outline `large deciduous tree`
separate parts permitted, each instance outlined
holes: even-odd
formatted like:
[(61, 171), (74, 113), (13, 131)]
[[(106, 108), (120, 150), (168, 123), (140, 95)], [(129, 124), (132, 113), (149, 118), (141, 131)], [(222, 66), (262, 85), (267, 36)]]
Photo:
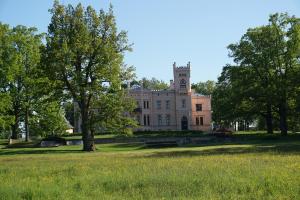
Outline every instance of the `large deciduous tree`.
[(42, 35), (36, 34), (37, 28), (28, 28), (24, 26), (18, 26), (12, 29), (13, 44), (15, 48), (13, 52), (15, 57), (16, 57), (15, 61), (14, 78), (10, 85), (13, 89), (16, 87), (15, 91), (18, 92), (15, 94), (17, 98), (14, 105), (19, 104), (21, 113), (24, 118), (25, 134), (25, 140), (28, 141), (29, 139), (29, 121), (30, 113), (32, 113), (34, 105), (39, 99), (41, 92), (40, 88), (41, 84), (45, 80), (41, 76), (40, 69), (40, 49), (42, 45), (41, 39)]
[[(125, 98), (118, 98), (122, 93), (121, 89), (123, 57), (124, 52), (130, 50), (130, 45), (127, 44), (127, 37), (124, 31), (118, 32), (117, 29), (114, 15), (111, 6), (108, 12), (101, 10), (98, 14), (90, 5), (86, 9), (79, 3), (75, 8), (72, 5), (64, 6), (55, 1), (53, 7), (50, 11), (52, 15), (51, 22), (48, 27), (46, 54), (46, 65), (49, 77), (61, 86), (62, 93), (71, 97), (78, 105), (82, 121), (81, 129), (82, 129), (83, 151), (91, 151), (95, 150), (93, 129), (99, 121), (95, 120), (100, 118), (105, 113), (109, 114), (112, 111), (117, 114), (116, 119), (121, 114), (120, 110), (126, 108), (117, 103)], [(109, 95), (115, 99), (112, 101), (106, 100)], [(109, 109), (118, 108), (118, 112)], [(118, 104), (115, 108), (113, 104)]]
[[(227, 102), (235, 102), (234, 108), (240, 108), (241, 105), (246, 105), (248, 112), (237, 112), (234, 117), (236, 118), (250, 113), (262, 115), (266, 120), (267, 129), (269, 133), (273, 133), (273, 122), (275, 117), (279, 116), (279, 127), (283, 135), (287, 134), (288, 128), (288, 118), (293, 112), (296, 117), (294, 109), (297, 109), (297, 93), (299, 86), (299, 82), (296, 78), (299, 74), (300, 40), (300, 19), (286, 15), (288, 14), (275, 14), (270, 16), (268, 25), (248, 29), (241, 39), (238, 43), (229, 45), (230, 55), (237, 64), (234, 68), (238, 75), (238, 78), (231, 73), (223, 73), (221, 77), (226, 77), (219, 79), (217, 86), (229, 85), (226, 90), (230, 87), (231, 95)], [(223, 68), (228, 72), (232, 71), (233, 67)], [(222, 87), (218, 87), (218, 91), (222, 90)], [(239, 102), (233, 101), (235, 99), (239, 99)], [(298, 120), (295, 117), (293, 121)]]
[(8, 66), (6, 62), (6, 58), (8, 55), (8, 51), (7, 53), (6, 49), (10, 48), (9, 41), (9, 35), (10, 31), (8, 25), (2, 24), (0, 22), (0, 75), (0, 125), (0, 130), (1, 132), (7, 130), (10, 125), (11, 124), (13, 119), (11, 115), (8, 114), (8, 112), (11, 108), (12, 104), (11, 103), (11, 97), (8, 92), (8, 88), (9, 80), (8, 82), (7, 72), (9, 68), (9, 64)]
[[(32, 111), (34, 102), (39, 99), (40, 90), (39, 88), (41, 79), (39, 71), (40, 57), (40, 48), (42, 44), (41, 39), (42, 35), (36, 33), (36, 28), (29, 28), (20, 25), (10, 29), (9, 26), (0, 24), (1, 29), (0, 34), (1, 45), (0, 62), (1, 76), (0, 85), (2, 96), (9, 97), (9, 105), (4, 113), (13, 119), (13, 122), (5, 120), (11, 124), (12, 136), (13, 139), (17, 139), (20, 131), (19, 130), (21, 120), (24, 119), (25, 133), (27, 142), (29, 139), (29, 116)], [(3, 101), (3, 103), (8, 102), (8, 101)]]

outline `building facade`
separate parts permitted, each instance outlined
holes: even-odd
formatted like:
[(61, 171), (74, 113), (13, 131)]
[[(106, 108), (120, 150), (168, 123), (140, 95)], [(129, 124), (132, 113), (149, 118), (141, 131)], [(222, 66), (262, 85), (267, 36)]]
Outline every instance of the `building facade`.
[(137, 101), (137, 109), (135, 109), (134, 115), (140, 126), (136, 129), (140, 131), (177, 130), (192, 130), (211, 131), (211, 97), (197, 94), (191, 89), (191, 84), (190, 80), (191, 70), (190, 63), (185, 66), (177, 66), (175, 62), (173, 65), (173, 75), (174, 79), (170, 81), (170, 87), (166, 90), (158, 90), (160, 91), (144, 89), (141, 87), (134, 87), (129, 90), (129, 95)]

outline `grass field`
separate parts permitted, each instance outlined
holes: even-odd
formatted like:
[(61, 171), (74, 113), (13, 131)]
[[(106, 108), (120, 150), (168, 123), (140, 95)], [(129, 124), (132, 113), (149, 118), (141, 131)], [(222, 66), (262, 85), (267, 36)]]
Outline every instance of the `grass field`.
[[(200, 131), (173, 131), (169, 132), (165, 131), (150, 132), (144, 131), (146, 132), (137, 132), (131, 135), (117, 134), (111, 134), (95, 135), (95, 137), (96, 139), (101, 138), (127, 138), (146, 137), (169, 137), (174, 136), (172, 137), (181, 136), (187, 136), (192, 137), (196, 136), (201, 136), (206, 133), (204, 133)], [(80, 135), (75, 134), (75, 136), (73, 136), (71, 135), (63, 137), (69, 140), (76, 139), (80, 139), (83, 137)]]
[(91, 153), (80, 152), (81, 146), (66, 146), (54, 148), (5, 148), (5, 141), (0, 141), (0, 178), (1, 182), (0, 189), (0, 199), (112, 199), (296, 199), (300, 199), (300, 135), (293, 135), (282, 137), (278, 135), (270, 136), (263, 134), (241, 134), (233, 136), (232, 140), (219, 140), (203, 145), (172, 148), (150, 149), (140, 144), (113, 144), (97, 145), (97, 152)]

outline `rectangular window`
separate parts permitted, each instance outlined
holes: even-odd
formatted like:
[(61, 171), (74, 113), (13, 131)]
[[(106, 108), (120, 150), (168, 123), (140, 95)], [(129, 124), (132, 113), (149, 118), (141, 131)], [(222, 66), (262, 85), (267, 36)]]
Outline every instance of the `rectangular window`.
[(199, 117), (196, 117), (196, 125), (199, 126), (200, 124), (200, 122)]
[(138, 125), (142, 124), (140, 122), (140, 115), (138, 115), (137, 114), (136, 119), (138, 123)]
[(148, 125), (147, 124), (146, 121), (147, 123), (146, 116), (147, 115), (144, 115), (144, 126)]
[(149, 101), (144, 101), (144, 109), (149, 109)]
[(182, 108), (185, 108), (186, 107), (186, 103), (185, 99), (182, 99)]
[(202, 104), (196, 104), (196, 111), (202, 111)]
[(161, 109), (161, 102), (162, 101), (158, 100), (157, 99), (156, 104), (157, 109)]
[(166, 125), (169, 126), (170, 124), (170, 115), (168, 113), (166, 116)]
[(159, 113), (158, 118), (158, 124), (159, 126), (162, 125), (162, 117)]
[(147, 121), (149, 127), (150, 125), (150, 117), (151, 116), (147, 115)]
[(170, 100), (166, 100), (166, 109), (170, 109)]
[(202, 121), (204, 121), (203, 117), (200, 117), (200, 124), (201, 126), (205, 123)]

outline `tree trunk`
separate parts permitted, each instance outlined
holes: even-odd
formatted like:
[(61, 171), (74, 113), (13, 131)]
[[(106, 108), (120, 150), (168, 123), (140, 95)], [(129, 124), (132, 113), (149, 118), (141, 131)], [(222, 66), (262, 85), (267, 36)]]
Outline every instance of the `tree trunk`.
[(18, 139), (19, 131), (19, 119), (16, 115), (15, 118), (15, 120), (13, 125), (12, 126), (12, 134), (11, 138), (14, 139)]
[(266, 121), (267, 131), (268, 134), (273, 134), (273, 122), (272, 111), (271, 104), (268, 104), (267, 107), (267, 113), (265, 117)]
[(237, 125), (235, 120), (234, 123), (234, 131), (237, 131)]
[(28, 107), (26, 107), (25, 112), (25, 141), (28, 142), (29, 140), (29, 111)]
[(83, 144), (83, 151), (95, 151), (95, 149), (94, 138), (91, 132), (91, 130), (89, 130), (88, 126), (84, 125), (85, 123), (84, 121), (82, 124), (82, 132), (83, 136), (82, 134)]
[(287, 123), (287, 107), (285, 99), (284, 101), (283, 99), (279, 106), (280, 123), (280, 128), (282, 136), (283, 135), (287, 135), (288, 128)]
[(83, 149), (83, 151), (95, 151), (94, 136), (91, 131), (90, 128), (88, 118), (88, 111), (87, 113), (86, 108), (83, 108), (81, 113), (82, 121), (81, 127), (82, 131)]
[(14, 139), (18, 139), (19, 135), (19, 114), (18, 110), (15, 109), (14, 114), (14, 124), (10, 127), (12, 127), (12, 134), (11, 138)]

